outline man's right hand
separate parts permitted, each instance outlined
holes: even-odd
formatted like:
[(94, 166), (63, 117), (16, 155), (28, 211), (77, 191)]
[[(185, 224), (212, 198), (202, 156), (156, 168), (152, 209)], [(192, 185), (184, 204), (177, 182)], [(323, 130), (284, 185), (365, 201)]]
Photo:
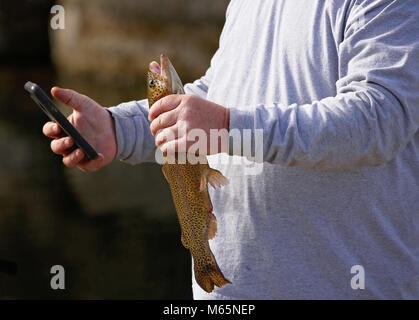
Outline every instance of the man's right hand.
[(93, 172), (107, 165), (115, 158), (117, 151), (117, 147), (114, 120), (107, 110), (89, 97), (80, 94), (72, 90), (55, 87), (50, 91), (53, 97), (62, 102), (73, 109), (73, 113), (67, 118), (93, 148), (98, 152), (99, 158), (95, 160), (88, 160), (85, 156), (84, 152), (79, 148), (69, 151), (75, 143), (71, 137), (62, 137), (61, 128), (54, 122), (47, 122), (43, 128), (43, 133), (47, 136), (54, 139), (51, 143), (51, 149), (55, 153), (63, 156), (63, 162), (66, 166), (71, 167), (77, 166), (80, 170), (87, 172)]

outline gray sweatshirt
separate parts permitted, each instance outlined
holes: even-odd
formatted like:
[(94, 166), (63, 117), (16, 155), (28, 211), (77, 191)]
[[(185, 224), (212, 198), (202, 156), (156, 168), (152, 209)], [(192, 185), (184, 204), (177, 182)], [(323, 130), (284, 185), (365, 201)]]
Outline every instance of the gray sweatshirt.
[[(194, 299), (397, 299), (402, 298), (419, 299), (419, 0), (234, 0), (230, 3), (219, 47), (205, 76), (191, 84), (185, 86), (186, 91), (227, 107), (231, 110), (230, 128), (237, 130), (251, 129), (250, 134), (242, 138), (255, 147), (256, 129), (263, 133), (263, 163), (256, 163), (238, 156), (243, 155), (231, 148), (230, 155), (210, 156), (210, 165), (222, 171), (230, 180), (229, 186), (210, 191), (218, 224), (218, 235), (209, 243), (221, 269), (232, 283), (207, 294), (193, 281)], [(154, 140), (149, 130), (147, 101), (143, 100), (123, 104), (110, 109), (115, 119), (118, 144), (118, 159), (133, 164), (154, 160)]]

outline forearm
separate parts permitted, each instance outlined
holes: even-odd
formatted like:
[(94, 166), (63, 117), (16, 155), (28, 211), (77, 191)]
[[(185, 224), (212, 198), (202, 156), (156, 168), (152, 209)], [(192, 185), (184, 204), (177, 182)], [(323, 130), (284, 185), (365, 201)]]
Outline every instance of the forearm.
[[(261, 105), (249, 111), (231, 109), (230, 120), (230, 130), (235, 129), (242, 133), (245, 128), (251, 132), (250, 140), (241, 141), (252, 146), (252, 155), (255, 155), (257, 142), (256, 135), (257, 128), (262, 133), (263, 139), (262, 149), (263, 155), (263, 161), (279, 164), (287, 167), (302, 167), (328, 169), (341, 169), (368, 166), (376, 166), (392, 160), (398, 153), (402, 151), (418, 129), (418, 118), (413, 115), (394, 96), (375, 85), (370, 84), (369, 88), (359, 89), (359, 91), (345, 93), (310, 104), (286, 106), (281, 105), (265, 106)], [(230, 153), (234, 154), (233, 146), (234, 142), (231, 138), (230, 147)]]
[(419, 75), (419, 41), (415, 32), (419, 26), (419, 3), (413, 0), (397, 1), (373, 0), (375, 1), (359, 1), (359, 5), (353, 7), (349, 12), (342, 39), (338, 39), (336, 45), (339, 61), (339, 77), (336, 83), (336, 92), (335, 96), (302, 105), (261, 105), (251, 109), (243, 107), (233, 108), (230, 115), (230, 129), (251, 129), (252, 134), (250, 141), (254, 150), (256, 129), (261, 129), (263, 137), (263, 160), (285, 166), (295, 166), (315, 168), (336, 169), (380, 165), (394, 159), (406, 146), (419, 129)]

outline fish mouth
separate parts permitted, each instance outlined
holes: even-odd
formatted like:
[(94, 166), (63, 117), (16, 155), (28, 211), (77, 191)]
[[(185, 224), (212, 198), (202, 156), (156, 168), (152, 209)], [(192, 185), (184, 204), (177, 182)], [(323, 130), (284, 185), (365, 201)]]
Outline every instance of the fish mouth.
[(166, 55), (162, 54), (160, 57), (160, 64), (155, 61), (151, 62), (149, 66), (149, 70), (150, 72), (162, 77), (166, 79), (170, 79), (171, 78), (171, 74), (170, 69), (173, 68), (169, 59)]
[(166, 78), (171, 80), (172, 78), (171, 68), (172, 70), (173, 68), (173, 67), (169, 59), (166, 55), (162, 54), (160, 57), (160, 61), (161, 71), (162, 76)]
[(162, 73), (160, 66), (157, 62), (154, 61), (150, 63), (149, 67), (149, 71), (158, 75), (161, 75), (161, 71)]
[(172, 93), (184, 93), (182, 83), (177, 73), (168, 57), (164, 53), (160, 57), (160, 65), (154, 61), (150, 63), (149, 68), (149, 72), (153, 74), (157, 78), (162, 78), (168, 84), (171, 89)]

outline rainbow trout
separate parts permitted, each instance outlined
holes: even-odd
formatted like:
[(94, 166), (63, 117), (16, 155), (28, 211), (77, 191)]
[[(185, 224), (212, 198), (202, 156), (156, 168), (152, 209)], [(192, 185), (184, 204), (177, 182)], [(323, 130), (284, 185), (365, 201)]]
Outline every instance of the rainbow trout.
[[(207, 292), (212, 292), (215, 285), (219, 287), (231, 282), (225, 278), (218, 266), (214, 256), (209, 246), (208, 240), (213, 238), (217, 231), (217, 223), (216, 218), (212, 212), (213, 209), (208, 190), (208, 184), (214, 187), (221, 187), (229, 182), (219, 171), (210, 168), (208, 164), (192, 164), (186, 161), (179, 163), (177, 155), (173, 164), (165, 163), (162, 168), (163, 173), (170, 186), (171, 191), (181, 228), (181, 241), (184, 247), (189, 249), (193, 257), (195, 278), (200, 287)], [(161, 54), (160, 69), (150, 66), (147, 78), (147, 83), (149, 106), (153, 105), (158, 100), (170, 94), (185, 94), (182, 82), (167, 56)]]

